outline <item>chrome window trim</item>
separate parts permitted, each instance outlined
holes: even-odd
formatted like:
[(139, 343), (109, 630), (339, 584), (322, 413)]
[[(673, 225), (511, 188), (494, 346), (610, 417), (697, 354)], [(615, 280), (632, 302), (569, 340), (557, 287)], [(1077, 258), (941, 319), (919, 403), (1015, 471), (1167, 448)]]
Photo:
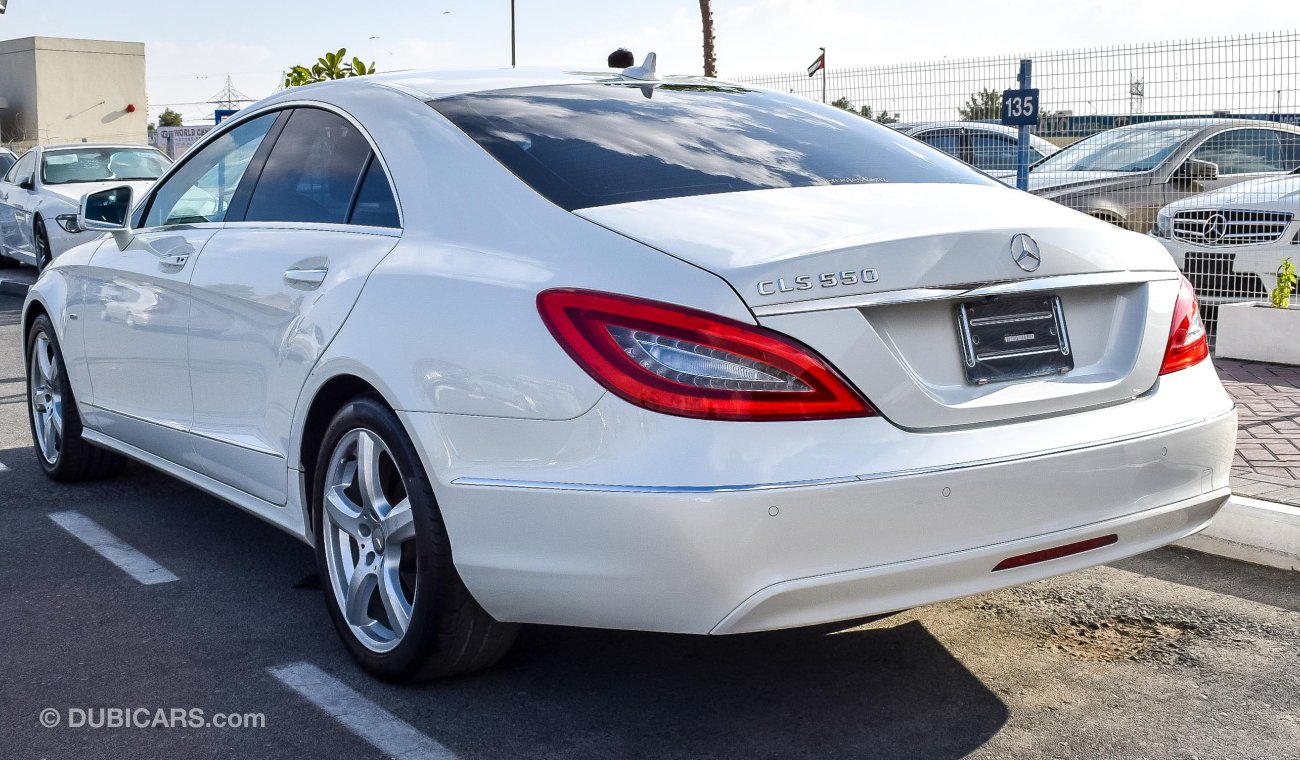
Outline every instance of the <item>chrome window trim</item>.
[[(382, 228), (399, 232), (405, 229), (406, 223), (403, 204), (394, 182), (392, 173), (385, 158), (367, 129), (348, 112), (333, 104), (315, 100), (297, 99), (289, 101), (279, 101), (246, 113), (241, 112), (221, 124), (219, 128), (212, 130), (188, 149), (185, 155), (195, 155), (210, 142), (248, 120), (269, 114), (295, 108), (315, 108), (330, 112), (343, 118), (352, 124), (366, 140), (384, 172), (399, 215), (399, 226), (395, 228)], [(132, 209), (132, 217), (140, 206), (154, 195), (157, 189), (173, 175), (187, 160), (183, 157), (175, 160), (166, 172), (160, 176)], [(168, 224), (148, 228), (132, 229), (132, 233), (168, 229)], [(288, 224), (308, 224), (304, 223), (283, 223)], [(344, 225), (356, 227), (360, 225)]]
[(752, 308), (755, 316), (762, 317), (853, 308), (869, 308), (887, 305), (1024, 293), (1048, 290), (1055, 291), (1105, 285), (1128, 285), (1179, 279), (1179, 272), (1164, 270), (1127, 270), (1129, 271), (1047, 276), (1000, 282), (951, 287), (913, 288), (844, 296), (813, 301), (763, 305)]

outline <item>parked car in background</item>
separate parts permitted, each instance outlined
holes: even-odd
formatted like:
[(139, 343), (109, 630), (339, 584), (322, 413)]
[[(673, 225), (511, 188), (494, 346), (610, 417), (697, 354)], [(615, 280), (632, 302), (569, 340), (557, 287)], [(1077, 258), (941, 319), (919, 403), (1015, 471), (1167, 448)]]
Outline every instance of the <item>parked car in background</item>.
[(1151, 234), (1162, 242), (1176, 263), (1194, 285), (1208, 320), (1214, 320), (1214, 306), (1225, 303), (1264, 299), (1276, 285), (1276, 272), (1286, 257), (1300, 263), (1300, 172), (1281, 177), (1255, 180), (1177, 201), (1160, 210)]
[(1232, 119), (1176, 119), (1135, 124), (1098, 133), (1067, 147), (1033, 167), (1029, 179), (1029, 191), (1132, 231), (1149, 232), (1159, 208), (1182, 198), (1256, 178), (1280, 176), (1300, 167), (1300, 127), (1256, 120)]
[(77, 144), (67, 146), (37, 147), (27, 151), (0, 179), (0, 257), (43, 268), (54, 258), (78, 243), (91, 239), (96, 235), (77, 228), (75, 221), (83, 194), (116, 186), (127, 185), (141, 194), (172, 162), (157, 149), (136, 145), (109, 145)]
[(0, 148), (0, 177), (17, 161), (17, 158), (13, 152), (5, 148)]
[[(1016, 171), (1019, 134), (1017, 129), (999, 124), (963, 121), (892, 124), (899, 131), (912, 136), (981, 170), (997, 174)], [(1029, 161), (1033, 164), (1059, 151), (1060, 147), (1042, 138), (1031, 135)]]
[(349, 653), (370, 672), (398, 682), (469, 672), (503, 657), (520, 622), (723, 635), (853, 619), (1041, 579), (1147, 551), (1203, 529), (1227, 499), (1237, 415), (1210, 362), (1192, 290), (1157, 243), (1007, 187), (947, 155), (864, 118), (799, 97), (697, 77), (661, 78), (646, 64), (619, 74), (513, 71), (378, 74), (294, 88), (247, 107), (204, 138), (130, 207), (121, 188), (87, 195), (83, 225), (113, 232), (59, 256), (30, 290), (22, 315), (31, 424), (39, 466), (58, 481), (109, 476), (130, 456), (248, 510), (315, 546), (326, 610)]

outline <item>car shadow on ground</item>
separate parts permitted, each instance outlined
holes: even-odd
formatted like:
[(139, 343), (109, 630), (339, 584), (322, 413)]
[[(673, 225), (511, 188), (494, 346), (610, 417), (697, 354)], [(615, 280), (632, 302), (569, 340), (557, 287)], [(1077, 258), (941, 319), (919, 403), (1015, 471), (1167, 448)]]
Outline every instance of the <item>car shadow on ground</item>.
[(766, 757), (964, 757), (994, 736), (1009, 718), (1007, 706), (918, 622), (882, 623), (872, 629), (828, 633), (822, 628), (722, 637), (702, 637), (535, 626), (525, 627), (514, 652), (494, 670), (466, 678), (414, 687), (442, 703), (448, 715), (471, 715), (494, 724), (494, 747), (482, 747), (483, 726), (420, 726), (462, 758), (502, 756), (681, 757), (743, 758)]

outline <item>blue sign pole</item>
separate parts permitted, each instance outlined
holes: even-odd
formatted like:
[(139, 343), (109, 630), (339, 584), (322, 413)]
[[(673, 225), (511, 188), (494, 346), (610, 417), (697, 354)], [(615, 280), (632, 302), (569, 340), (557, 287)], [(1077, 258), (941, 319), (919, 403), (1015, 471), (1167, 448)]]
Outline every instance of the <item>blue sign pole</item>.
[[(1028, 191), (1029, 158), (1030, 154), (1030, 126), (1022, 123), (1019, 127), (1017, 162), (1016, 187), (1023, 191)], [(1032, 59), (1021, 59), (1018, 79), (1020, 89), (1029, 90), (1032, 86)], [(1037, 103), (1035, 103), (1035, 116), (1037, 116)]]

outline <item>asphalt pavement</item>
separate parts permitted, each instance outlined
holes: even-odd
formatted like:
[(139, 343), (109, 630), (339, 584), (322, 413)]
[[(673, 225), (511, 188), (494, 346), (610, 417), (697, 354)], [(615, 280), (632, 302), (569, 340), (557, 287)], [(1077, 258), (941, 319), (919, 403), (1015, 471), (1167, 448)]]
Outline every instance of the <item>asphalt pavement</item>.
[[(18, 327), (20, 298), (0, 294), (0, 706), (0, 759), (125, 758), (791, 758), (1300, 758), (1300, 577), (1175, 548), (1016, 589), (917, 609), (872, 623), (718, 638), (530, 626), (501, 665), (480, 674), (407, 688), (371, 680), (351, 663), (327, 621), (309, 548), (253, 517), (137, 464), (117, 479), (66, 486), (45, 480), (36, 464), (27, 423)], [(174, 720), (173, 710), (206, 721), (220, 714), (252, 725), (226, 728)]]

